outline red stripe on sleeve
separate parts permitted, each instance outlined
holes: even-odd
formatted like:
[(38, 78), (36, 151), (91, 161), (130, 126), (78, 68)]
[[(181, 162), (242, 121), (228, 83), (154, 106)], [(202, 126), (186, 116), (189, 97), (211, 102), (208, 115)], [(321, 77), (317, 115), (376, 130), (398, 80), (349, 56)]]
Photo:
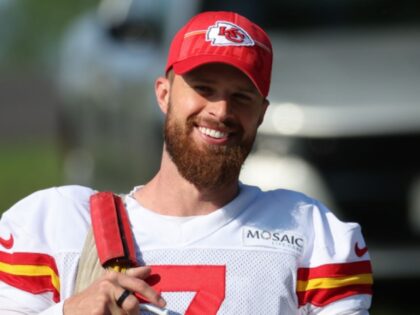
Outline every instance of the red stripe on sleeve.
[(345, 263), (327, 264), (312, 268), (299, 268), (297, 274), (298, 280), (306, 281), (310, 279), (318, 278), (337, 277), (341, 277), (358, 274), (363, 274), (372, 273), (371, 262), (370, 264), (370, 260), (364, 261)]

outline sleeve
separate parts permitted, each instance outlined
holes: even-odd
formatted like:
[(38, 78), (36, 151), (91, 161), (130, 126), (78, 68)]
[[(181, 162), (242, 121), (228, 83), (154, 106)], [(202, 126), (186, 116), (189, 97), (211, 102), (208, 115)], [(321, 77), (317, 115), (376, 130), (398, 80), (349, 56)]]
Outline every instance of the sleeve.
[(335, 315), (367, 315), (371, 303), (373, 276), (368, 249), (361, 232), (360, 224), (354, 223), (345, 223), (338, 220), (336, 216), (323, 205), (315, 201), (314, 205), (308, 216), (308, 246), (300, 264), (297, 275), (297, 285), (296, 289), (300, 308), (300, 314)]
[[(21, 200), (3, 214), (0, 221), (0, 314), (10, 315), (21, 314), (30, 315), (34, 314), (51, 315), (62, 315), (62, 300), (68, 293), (69, 278), (66, 274), (69, 269), (69, 259), (65, 260), (61, 258), (81, 250), (88, 225), (88, 211), (85, 215), (90, 190), (77, 188), (53, 188), (37, 192)], [(72, 268), (76, 270), (77, 263), (72, 263)]]

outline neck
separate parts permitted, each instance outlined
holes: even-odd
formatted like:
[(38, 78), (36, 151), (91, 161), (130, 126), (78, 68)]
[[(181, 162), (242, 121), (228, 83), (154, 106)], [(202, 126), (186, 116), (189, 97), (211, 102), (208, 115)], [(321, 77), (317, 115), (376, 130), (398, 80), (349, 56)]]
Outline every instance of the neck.
[(228, 183), (219, 187), (207, 188), (199, 188), (187, 180), (179, 173), (177, 168), (168, 155), (164, 153), (162, 159), (161, 168), (153, 179), (135, 193), (134, 198), (144, 207), (161, 214), (175, 216), (191, 216), (208, 214), (224, 206), (236, 197), (239, 189), (238, 180), (232, 183)]

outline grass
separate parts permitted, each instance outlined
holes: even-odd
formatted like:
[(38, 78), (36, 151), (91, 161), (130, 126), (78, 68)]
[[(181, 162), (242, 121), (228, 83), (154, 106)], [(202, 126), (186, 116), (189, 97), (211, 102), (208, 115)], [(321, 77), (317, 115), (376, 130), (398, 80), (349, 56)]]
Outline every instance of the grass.
[(62, 177), (60, 157), (57, 147), (53, 143), (42, 142), (29, 144), (23, 143), (0, 143), (0, 213), (7, 209), (20, 199), (34, 191), (52, 186), (60, 185), (62, 182)]

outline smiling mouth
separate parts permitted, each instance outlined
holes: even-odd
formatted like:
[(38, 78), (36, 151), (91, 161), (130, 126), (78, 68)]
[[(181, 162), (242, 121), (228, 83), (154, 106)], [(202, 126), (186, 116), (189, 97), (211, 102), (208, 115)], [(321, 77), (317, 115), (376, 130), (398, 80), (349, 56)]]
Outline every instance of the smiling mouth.
[(217, 130), (212, 129), (204, 127), (200, 127), (198, 128), (201, 133), (212, 138), (219, 139), (226, 138), (228, 135), (228, 133)]

